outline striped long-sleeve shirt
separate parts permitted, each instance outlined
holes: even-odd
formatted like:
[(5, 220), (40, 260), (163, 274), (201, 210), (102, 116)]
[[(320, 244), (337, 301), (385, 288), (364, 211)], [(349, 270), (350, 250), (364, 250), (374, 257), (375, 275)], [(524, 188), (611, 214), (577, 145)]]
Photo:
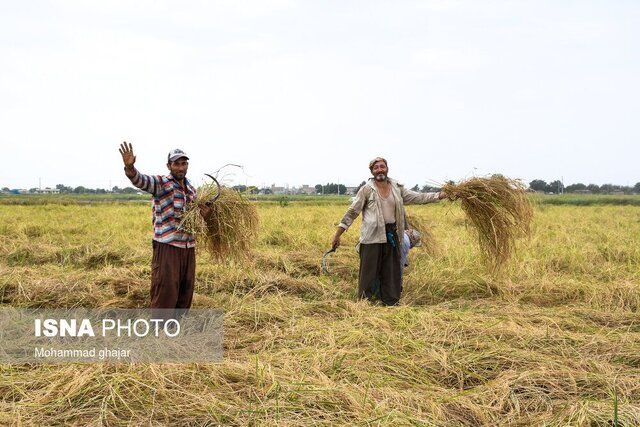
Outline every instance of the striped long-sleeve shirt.
[(156, 175), (152, 176), (141, 174), (136, 170), (135, 176), (129, 179), (135, 187), (152, 194), (152, 201), (154, 236), (152, 240), (178, 247), (187, 248), (195, 247), (195, 237), (190, 234), (178, 229), (182, 214), (188, 204), (192, 202), (196, 194), (196, 190), (185, 177), (185, 189), (171, 174), (167, 176)]

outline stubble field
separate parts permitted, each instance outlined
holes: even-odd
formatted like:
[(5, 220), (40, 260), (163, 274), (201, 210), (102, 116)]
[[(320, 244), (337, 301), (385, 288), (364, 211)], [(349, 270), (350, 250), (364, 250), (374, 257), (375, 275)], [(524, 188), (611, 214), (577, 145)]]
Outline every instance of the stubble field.
[[(516, 425), (583, 426), (640, 424), (640, 206), (608, 206), (537, 205), (531, 241), (521, 243), (517, 257), (500, 277), (491, 276), (479, 257), (478, 248), (458, 206), (448, 203), (409, 207), (409, 212), (431, 228), (437, 240), (432, 252), (422, 248), (411, 251), (400, 307), (385, 307), (355, 300), (358, 260), (355, 251), (359, 222), (343, 236), (343, 245), (330, 259), (331, 276), (321, 274), (320, 258), (329, 245), (335, 226), (348, 206), (346, 201), (307, 203), (293, 201), (284, 207), (276, 203), (258, 203), (261, 225), (257, 246), (245, 263), (216, 264), (199, 252), (194, 306), (224, 309), (225, 355), (221, 364), (0, 365), (0, 425), (414, 425), (435, 426)], [(148, 204), (89, 203), (89, 204), (0, 205), (0, 304), (15, 307), (144, 307), (148, 300), (151, 248), (151, 212)]]

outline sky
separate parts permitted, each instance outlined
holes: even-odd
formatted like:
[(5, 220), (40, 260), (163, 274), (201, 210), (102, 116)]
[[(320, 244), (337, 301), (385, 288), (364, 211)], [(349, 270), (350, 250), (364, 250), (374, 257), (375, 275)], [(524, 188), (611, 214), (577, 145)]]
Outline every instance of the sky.
[(123, 172), (118, 144), (131, 141), (141, 173), (165, 174), (168, 151), (181, 147), (191, 157), (188, 175), (196, 184), (228, 162), (244, 166), (221, 171), (228, 184), (295, 186), (332, 182), (355, 186), (369, 177), (368, 160), (380, 155), (388, 159), (390, 176), (408, 185), (432, 185), (495, 173), (518, 179), (629, 185), (640, 181), (640, 3), (636, 1), (542, 0), (338, 1), (238, 0), (216, 1), (112, 0), (0, 1), (0, 139), (4, 160), (0, 173), (0, 187), (18, 188), (53, 187), (57, 184), (95, 188), (130, 185)]

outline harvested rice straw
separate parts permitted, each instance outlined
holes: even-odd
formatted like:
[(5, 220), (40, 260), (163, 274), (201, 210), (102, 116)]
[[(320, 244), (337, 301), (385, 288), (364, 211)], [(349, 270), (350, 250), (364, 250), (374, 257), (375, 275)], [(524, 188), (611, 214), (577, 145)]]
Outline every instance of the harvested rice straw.
[(457, 183), (450, 182), (444, 185), (442, 190), (448, 199), (452, 201), (459, 200), (468, 220), (476, 230), (481, 253), (490, 264), (494, 272), (501, 270), (506, 264), (515, 250), (515, 242), (516, 238), (530, 235), (530, 227), (533, 215), (532, 206), (526, 194), (524, 186), (518, 181), (510, 179), (500, 175), (495, 175), (491, 177), (476, 177)]
[(408, 228), (416, 230), (420, 233), (421, 237), (421, 243), (420, 247), (429, 255), (432, 256), (436, 255), (439, 251), (439, 246), (430, 226), (416, 217), (407, 214), (406, 219), (406, 224)]
[(220, 196), (211, 206), (211, 213), (207, 218), (203, 218), (199, 211), (198, 204), (205, 203), (213, 198), (218, 193), (218, 188), (215, 183), (202, 185), (198, 190), (196, 197), (185, 212), (181, 221), (180, 228), (194, 235), (208, 251), (215, 260), (230, 259), (241, 259), (246, 257), (257, 234), (258, 216), (256, 207), (240, 193), (227, 187), (220, 187)]

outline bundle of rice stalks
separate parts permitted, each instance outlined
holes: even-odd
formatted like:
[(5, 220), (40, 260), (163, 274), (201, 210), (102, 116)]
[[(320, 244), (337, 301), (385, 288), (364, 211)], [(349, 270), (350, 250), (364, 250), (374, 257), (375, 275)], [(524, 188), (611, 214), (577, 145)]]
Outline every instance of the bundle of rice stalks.
[(533, 209), (521, 182), (497, 175), (490, 177), (476, 177), (457, 183), (450, 182), (444, 185), (442, 190), (448, 199), (452, 201), (459, 200), (468, 220), (473, 226), (476, 231), (481, 252), (485, 258), (491, 265), (494, 273), (506, 265), (515, 249), (515, 242), (516, 238), (530, 235), (530, 227), (533, 215)]
[[(216, 183), (202, 185), (198, 190), (196, 197), (182, 216), (180, 228), (194, 235), (199, 242), (206, 248), (213, 258), (217, 260), (246, 258), (253, 242), (257, 235), (258, 215), (256, 207), (239, 192), (227, 187), (220, 187), (219, 191)], [(198, 205), (212, 200), (217, 195), (220, 190), (220, 196), (210, 205), (211, 213), (205, 218), (201, 215)]]

